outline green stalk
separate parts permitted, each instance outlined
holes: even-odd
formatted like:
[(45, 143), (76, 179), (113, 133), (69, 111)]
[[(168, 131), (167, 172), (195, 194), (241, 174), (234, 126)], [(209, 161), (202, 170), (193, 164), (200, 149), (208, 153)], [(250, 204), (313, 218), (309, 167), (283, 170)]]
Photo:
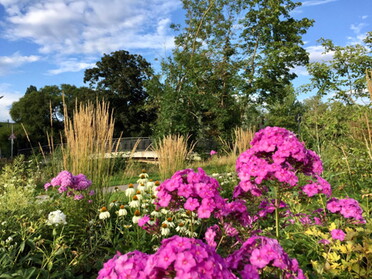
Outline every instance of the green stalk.
[(275, 186), (275, 221), (276, 233), (276, 237), (279, 241), (279, 201), (279, 186)]

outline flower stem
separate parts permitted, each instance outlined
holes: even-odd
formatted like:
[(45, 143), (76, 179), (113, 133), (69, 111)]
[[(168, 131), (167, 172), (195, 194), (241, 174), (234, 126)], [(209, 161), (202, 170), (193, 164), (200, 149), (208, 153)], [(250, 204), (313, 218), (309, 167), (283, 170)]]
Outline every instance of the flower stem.
[(279, 197), (279, 186), (275, 186), (275, 220), (276, 234), (276, 238), (279, 239), (279, 202), (280, 204)]

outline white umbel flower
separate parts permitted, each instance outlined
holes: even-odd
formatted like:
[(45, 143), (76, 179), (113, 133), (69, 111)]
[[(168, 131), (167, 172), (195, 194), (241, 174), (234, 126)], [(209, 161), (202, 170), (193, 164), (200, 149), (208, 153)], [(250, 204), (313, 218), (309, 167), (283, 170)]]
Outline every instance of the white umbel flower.
[(67, 224), (66, 220), (66, 216), (61, 210), (57, 210), (49, 213), (47, 223), (48, 225), (52, 225)]

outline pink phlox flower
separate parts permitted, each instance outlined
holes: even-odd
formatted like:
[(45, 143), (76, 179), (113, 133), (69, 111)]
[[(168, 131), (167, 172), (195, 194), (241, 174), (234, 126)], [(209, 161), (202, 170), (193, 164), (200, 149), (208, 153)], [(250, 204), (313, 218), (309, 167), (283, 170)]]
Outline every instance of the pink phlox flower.
[(342, 241), (344, 240), (346, 235), (342, 230), (338, 229), (334, 229), (331, 231), (331, 235), (333, 239)]
[(210, 156), (212, 156), (218, 153), (214, 150), (211, 150), (210, 152)]
[(84, 199), (84, 195), (82, 194), (77, 194), (75, 195), (74, 196), (74, 200), (80, 200)]
[(174, 265), (175, 269), (180, 270), (181, 270), (186, 273), (196, 266), (196, 262), (193, 256), (190, 252), (186, 251), (184, 252), (178, 253), (177, 258)]
[(184, 203), (184, 207), (187, 211), (188, 210), (194, 211), (197, 207), (198, 208), (200, 204), (199, 205), (198, 199), (189, 197), (186, 201), (185, 205)]
[(138, 251), (135, 251), (122, 255), (118, 252), (114, 257), (105, 263), (103, 267), (99, 272), (97, 279), (125, 279), (129, 278), (136, 279), (145, 279), (149, 278), (145, 275), (144, 270), (149, 256), (146, 254)]
[(220, 228), (216, 225), (214, 225), (210, 227), (206, 230), (205, 237), (205, 239), (208, 245), (213, 248), (216, 248), (217, 244), (215, 241), (215, 238), (217, 234), (220, 230)]
[(229, 223), (225, 223), (223, 227), (226, 234), (231, 237), (237, 236), (239, 233), (239, 231)]

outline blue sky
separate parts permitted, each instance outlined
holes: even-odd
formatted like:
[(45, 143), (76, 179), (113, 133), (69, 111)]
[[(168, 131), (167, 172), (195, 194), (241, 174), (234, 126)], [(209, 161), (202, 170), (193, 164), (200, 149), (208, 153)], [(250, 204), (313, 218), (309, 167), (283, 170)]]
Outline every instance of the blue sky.
[[(10, 120), (9, 109), (12, 103), (22, 97), (28, 86), (33, 85), (39, 88), (48, 85), (72, 84), (83, 87), (84, 70), (93, 66), (106, 53), (122, 49), (134, 54), (140, 54), (156, 67), (161, 59), (172, 53), (174, 32), (168, 27), (172, 23), (182, 23), (182, 3), (177, 0), (0, 0), (0, 96), (4, 96), (0, 101), (0, 121)], [(310, 54), (311, 61), (330, 58), (322, 55), (322, 50), (317, 41), (321, 37), (332, 39), (338, 46), (361, 42), (367, 32), (372, 30), (372, 0), (303, 0), (303, 6), (293, 12), (294, 17), (307, 17), (316, 21), (304, 37), (305, 47)], [(299, 76), (295, 84), (299, 85), (306, 83), (307, 75), (305, 68), (296, 68), (296, 72)], [(308, 96), (302, 95), (302, 99)]]

